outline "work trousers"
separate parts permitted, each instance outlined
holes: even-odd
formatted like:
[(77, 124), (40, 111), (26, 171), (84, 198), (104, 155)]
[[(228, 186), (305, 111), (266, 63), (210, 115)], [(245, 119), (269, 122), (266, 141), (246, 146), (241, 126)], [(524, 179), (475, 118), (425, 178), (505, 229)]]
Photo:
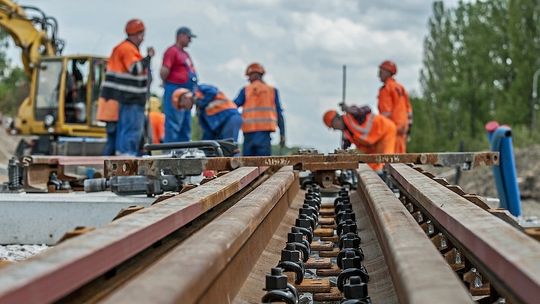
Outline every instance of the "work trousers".
[(407, 134), (403, 134), (401, 135), (396, 135), (395, 146), (395, 152), (393, 153), (406, 153)]
[(145, 118), (144, 111), (144, 105), (132, 104), (120, 104), (119, 120), (117, 127), (116, 154), (119, 155), (128, 155), (135, 156), (140, 155), (140, 147), (144, 129)]
[(116, 149), (117, 127), (117, 122), (106, 122), (106, 143), (104, 147), (104, 149), (102, 153), (104, 156), (108, 156), (115, 155)]
[(270, 131), (259, 131), (253, 132), (244, 133), (243, 154), (245, 156), (270, 156), (272, 151), (271, 150), (271, 140)]
[(208, 128), (203, 128), (203, 133), (202, 140), (213, 140), (232, 139), (236, 142), (238, 142), (238, 137), (239, 133), (242, 123), (242, 118), (240, 114), (231, 115), (216, 131), (209, 130)]
[(165, 115), (165, 131), (164, 142), (186, 142), (191, 140), (191, 110), (179, 110), (173, 107), (172, 102), (172, 95), (175, 90), (179, 88), (186, 88), (192, 90), (192, 85), (186, 84), (178, 85), (180, 84), (166, 83), (164, 85), (164, 92), (162, 104), (163, 106), (163, 111)]

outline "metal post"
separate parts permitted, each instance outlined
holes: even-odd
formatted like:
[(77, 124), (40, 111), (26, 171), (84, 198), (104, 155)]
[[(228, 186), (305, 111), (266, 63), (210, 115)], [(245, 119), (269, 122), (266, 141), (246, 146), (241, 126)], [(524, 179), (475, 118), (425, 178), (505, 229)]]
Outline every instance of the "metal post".
[(530, 129), (532, 133), (535, 129), (536, 119), (536, 111), (538, 95), (538, 78), (540, 75), (540, 69), (539, 69), (535, 71), (533, 78), (533, 87), (532, 91), (531, 108), (531, 120)]

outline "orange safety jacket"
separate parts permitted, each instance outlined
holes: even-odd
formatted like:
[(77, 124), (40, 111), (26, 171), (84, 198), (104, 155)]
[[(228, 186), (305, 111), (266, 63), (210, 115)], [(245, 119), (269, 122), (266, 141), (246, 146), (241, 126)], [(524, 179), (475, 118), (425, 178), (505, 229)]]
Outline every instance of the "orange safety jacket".
[(146, 101), (148, 77), (147, 77), (142, 57), (137, 46), (129, 40), (125, 40), (115, 47), (107, 63), (107, 68), (104, 82), (103, 82), (98, 103), (97, 119), (101, 121), (117, 121), (118, 117), (119, 107), (118, 102), (127, 103), (132, 103), (144, 105)]
[(237, 109), (237, 108), (236, 104), (225, 96), (222, 92), (218, 92), (218, 93), (211, 102), (209, 102), (205, 108), (205, 111), (206, 115), (211, 116), (219, 113), (225, 110), (232, 109)]
[(165, 132), (165, 126), (164, 128), (165, 120), (165, 114), (161, 112), (148, 112), (148, 117), (152, 132), (152, 142), (155, 143), (160, 143), (163, 138), (164, 138)]
[(242, 131), (246, 133), (262, 131), (267, 131), (274, 132), (277, 128), (277, 111), (275, 101), (275, 89), (261, 81), (255, 81), (245, 87), (245, 92), (246, 98), (243, 106), (242, 117), (243, 118)]
[(395, 124), (398, 130), (400, 129), (406, 128), (408, 124), (408, 97), (407, 93), (401, 84), (397, 83), (392, 77), (389, 77), (379, 91), (378, 100), (378, 109), (380, 114), (392, 120)]
[[(346, 127), (343, 131), (346, 138), (360, 150), (368, 154), (390, 154), (394, 153), (396, 136), (396, 128), (393, 122), (381, 115), (376, 115), (372, 113), (367, 114), (365, 119), (362, 123), (358, 123), (352, 114), (347, 113), (342, 116)], [(375, 170), (381, 170), (384, 164), (368, 164)]]
[[(379, 113), (393, 121), (396, 127), (397, 134), (395, 153), (405, 153), (406, 147), (406, 136), (409, 124), (409, 100), (407, 92), (402, 85), (398, 83), (391, 77), (389, 77), (379, 91), (378, 104)], [(412, 116), (412, 108), (410, 113)]]

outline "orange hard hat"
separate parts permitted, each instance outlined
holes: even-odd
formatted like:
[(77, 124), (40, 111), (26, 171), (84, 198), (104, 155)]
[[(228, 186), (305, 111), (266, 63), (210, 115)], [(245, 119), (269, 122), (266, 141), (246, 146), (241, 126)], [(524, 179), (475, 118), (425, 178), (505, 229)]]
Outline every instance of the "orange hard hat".
[(249, 65), (246, 70), (246, 76), (248, 76), (252, 73), (260, 73), (262, 76), (265, 72), (265, 71), (262, 65), (258, 63), (253, 63)]
[(143, 22), (139, 19), (132, 19), (128, 21), (125, 28), (125, 32), (129, 35), (131, 35), (139, 33), (145, 30), (145, 27)]
[(181, 99), (181, 97), (185, 94), (190, 93), (192, 92), (185, 88), (177, 88), (173, 93), (171, 99), (172, 99), (171, 102), (174, 108), (179, 109), (181, 108), (181, 103), (180, 105)]
[(383, 69), (389, 72), (393, 75), (395, 75), (397, 72), (397, 67), (395, 63), (389, 60), (386, 60), (380, 64), (379, 68)]
[(181, 96), (187, 93), (191, 93), (190, 92), (188, 89), (184, 88), (178, 88), (173, 92), (172, 97), (173, 102), (178, 101), (180, 100)]
[(334, 127), (332, 126), (333, 120), (338, 116), (337, 111), (333, 110), (328, 110), (330, 111), (325, 112), (323, 118), (324, 124), (330, 128)]

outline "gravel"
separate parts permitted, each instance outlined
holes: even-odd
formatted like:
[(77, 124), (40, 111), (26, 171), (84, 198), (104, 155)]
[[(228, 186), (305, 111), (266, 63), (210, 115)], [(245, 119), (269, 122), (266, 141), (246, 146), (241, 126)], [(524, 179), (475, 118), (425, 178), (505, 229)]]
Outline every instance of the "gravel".
[(40, 253), (49, 247), (46, 245), (0, 245), (0, 260), (19, 261), (27, 259), (31, 257)]

